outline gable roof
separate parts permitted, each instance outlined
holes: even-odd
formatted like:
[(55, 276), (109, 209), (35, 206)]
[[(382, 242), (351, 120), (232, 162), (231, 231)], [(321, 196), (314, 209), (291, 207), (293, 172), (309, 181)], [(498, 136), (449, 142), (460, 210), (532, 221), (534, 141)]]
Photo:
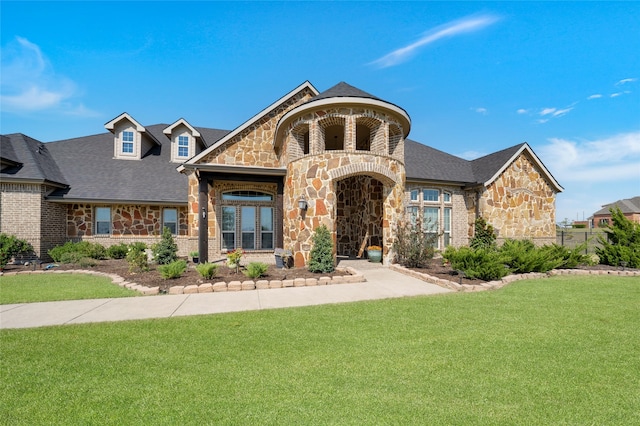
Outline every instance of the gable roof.
[(126, 120), (133, 124), (138, 132), (148, 135), (151, 140), (155, 143), (161, 145), (160, 139), (157, 138), (153, 133), (147, 132), (144, 126), (143, 126), (130, 115), (126, 111), (116, 117), (105, 124), (105, 128), (114, 134), (115, 129), (115, 125), (121, 121)]
[(14, 164), (3, 170), (1, 174), (3, 180), (19, 179), (23, 181), (45, 182), (59, 186), (66, 186), (67, 182), (58, 165), (48, 149), (48, 145), (37, 140), (20, 133), (3, 135), (1, 141), (2, 157)]
[(306, 81), (300, 85), (246, 121), (238, 127), (221, 138), (197, 155), (190, 159), (182, 165), (178, 167), (178, 171), (184, 170), (186, 165), (193, 165), (206, 156), (212, 151), (223, 144), (242, 132), (253, 124), (261, 119), (277, 107), (296, 94), (305, 89), (311, 90), (312, 93), (318, 94), (317, 89), (308, 81)]
[(615, 202), (609, 204), (603, 205), (601, 209), (594, 213), (594, 215), (610, 215), (609, 209), (614, 207), (618, 207), (622, 213), (640, 213), (640, 196), (636, 196), (631, 198), (619, 200)]
[(199, 137), (201, 136), (198, 130), (187, 122), (184, 118), (181, 118), (163, 130), (163, 134), (170, 136), (174, 128), (182, 124), (183, 125), (189, 129), (194, 137)]
[(407, 180), (443, 181), (453, 183), (461, 183), (472, 186), (477, 185), (488, 186), (504, 172), (512, 163), (517, 158), (524, 153), (528, 154), (533, 161), (557, 192), (562, 192), (563, 189), (539, 159), (526, 142), (470, 161), (449, 154), (408, 139), (405, 142), (405, 167)]

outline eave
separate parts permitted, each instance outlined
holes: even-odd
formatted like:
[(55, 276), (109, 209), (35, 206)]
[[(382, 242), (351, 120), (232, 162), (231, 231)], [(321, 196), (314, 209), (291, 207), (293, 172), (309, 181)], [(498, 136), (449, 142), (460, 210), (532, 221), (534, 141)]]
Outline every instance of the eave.
[(205, 172), (227, 174), (245, 175), (266, 176), (286, 176), (287, 170), (286, 168), (270, 168), (247, 166), (241, 166), (217, 164), (191, 164), (185, 163), (177, 168), (178, 172), (183, 173), (186, 171), (192, 171), (196, 173)]

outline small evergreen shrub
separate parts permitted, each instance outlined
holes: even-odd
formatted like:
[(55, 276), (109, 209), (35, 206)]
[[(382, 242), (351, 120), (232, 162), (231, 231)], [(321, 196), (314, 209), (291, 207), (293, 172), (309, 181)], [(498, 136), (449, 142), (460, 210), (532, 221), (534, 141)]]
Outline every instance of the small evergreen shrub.
[(134, 243), (129, 245), (129, 248), (126, 256), (126, 260), (129, 265), (129, 272), (135, 271), (136, 269), (141, 272), (145, 272), (149, 270), (148, 259), (145, 251), (147, 246), (143, 243)]
[(470, 242), (470, 247), (475, 249), (482, 248), (488, 249), (496, 247), (496, 237), (495, 231), (492, 225), (486, 223), (485, 219), (479, 216), (475, 221), (474, 225), (475, 229), (474, 235)]
[(487, 281), (496, 280), (500, 279), (509, 274), (510, 270), (505, 264), (505, 259), (498, 251), (489, 249), (474, 249), (467, 247), (456, 248), (450, 245), (443, 254), (443, 258), (450, 262), (452, 268), (459, 271), (463, 271), (466, 277), (473, 279), (479, 279)]
[(4, 233), (0, 233), (0, 269), (4, 268), (12, 258), (22, 254), (28, 254), (33, 252), (33, 248), (31, 244), (24, 240), (18, 238), (13, 235), (9, 235)]
[(246, 270), (242, 272), (247, 276), (254, 279), (262, 276), (266, 273), (268, 269), (268, 265), (264, 263), (260, 262), (251, 262), (246, 266)]
[(543, 246), (538, 248), (529, 240), (520, 240), (506, 239), (499, 251), (504, 257), (505, 264), (507, 264), (513, 273), (519, 274), (533, 272), (546, 272), (561, 266), (564, 262), (555, 250)]
[(158, 266), (158, 269), (163, 279), (174, 279), (178, 278), (186, 271), (187, 267), (187, 262), (184, 260), (177, 260), (170, 263), (161, 265)]
[(114, 259), (124, 259), (126, 256), (129, 248), (127, 244), (125, 243), (119, 243), (121, 244), (113, 245), (111, 246), (106, 249), (106, 254), (109, 258)]
[(600, 263), (613, 266), (619, 266), (624, 265), (630, 268), (640, 268), (640, 224), (633, 222), (624, 216), (621, 210), (618, 207), (610, 209), (612, 216), (612, 224), (607, 226), (605, 229), (606, 236), (599, 236), (599, 241), (602, 247), (596, 248), (596, 253), (599, 257)]
[(78, 263), (79, 260), (83, 258), (91, 258), (97, 260), (106, 259), (107, 255), (107, 250), (101, 245), (97, 243), (92, 243), (87, 241), (73, 242), (70, 241), (62, 245), (55, 247), (48, 251), (48, 253), (55, 262), (66, 263)]
[(176, 244), (169, 228), (164, 226), (162, 237), (159, 243), (153, 245), (152, 249), (155, 261), (161, 265), (165, 265), (173, 262), (177, 260), (177, 254), (178, 248)]
[(316, 229), (312, 239), (312, 243), (313, 245), (310, 254), (308, 269), (308, 271), (322, 273), (333, 272), (335, 269), (333, 253), (333, 243), (331, 234), (327, 227), (323, 224)]
[(82, 268), (88, 268), (96, 266), (98, 264), (96, 260), (91, 258), (85, 257), (80, 259), (79, 260), (79, 261), (74, 263), (78, 263), (78, 265)]
[(432, 259), (435, 253), (435, 248), (440, 234), (422, 232), (422, 222), (418, 219), (414, 225), (409, 221), (403, 221), (399, 223), (396, 229), (396, 237), (393, 246), (395, 253), (397, 262), (406, 267), (411, 268), (421, 268), (426, 267), (430, 259)]
[(212, 263), (207, 262), (201, 263), (196, 265), (196, 270), (203, 278), (207, 279), (211, 279), (216, 276), (219, 266), (220, 265)]

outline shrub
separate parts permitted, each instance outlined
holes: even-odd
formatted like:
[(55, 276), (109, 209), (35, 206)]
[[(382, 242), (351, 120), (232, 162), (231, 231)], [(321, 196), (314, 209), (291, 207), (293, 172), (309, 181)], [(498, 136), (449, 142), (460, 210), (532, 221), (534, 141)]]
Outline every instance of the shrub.
[(470, 247), (475, 249), (480, 248), (485, 248), (487, 249), (496, 247), (496, 235), (494, 229), (492, 225), (486, 223), (485, 219), (479, 216), (475, 221), (475, 230), (474, 235), (470, 242)]
[(333, 253), (333, 244), (331, 235), (325, 224), (317, 227), (312, 239), (313, 248), (311, 249), (308, 270), (312, 272), (316, 272), (325, 273), (334, 271), (335, 269)]
[(78, 263), (80, 267), (85, 268), (93, 267), (97, 265), (97, 263), (95, 259), (94, 259), (86, 257), (79, 259), (79, 261), (73, 263)]
[(197, 271), (203, 278), (208, 279), (212, 279), (217, 273), (219, 266), (218, 264), (208, 263), (210, 262), (204, 262), (206, 263), (201, 263), (196, 265), (196, 269)]
[(11, 259), (21, 254), (26, 254), (34, 252), (31, 244), (24, 240), (18, 238), (14, 236), (3, 233), (0, 233), (0, 269), (4, 268)]
[(264, 263), (260, 262), (251, 262), (246, 266), (246, 270), (242, 272), (247, 276), (251, 278), (258, 278), (262, 276), (266, 273), (268, 269), (268, 265)]
[(419, 268), (427, 266), (429, 260), (432, 259), (435, 253), (435, 248), (439, 235), (434, 233), (425, 233), (421, 231), (422, 227), (422, 222), (418, 219), (414, 225), (409, 221), (403, 221), (398, 224), (396, 231), (396, 237), (393, 246), (396, 256), (396, 261), (402, 265), (409, 268)]
[(159, 243), (153, 245), (152, 249), (155, 261), (161, 265), (165, 265), (173, 262), (177, 260), (177, 253), (178, 249), (170, 230), (168, 227), (164, 227), (162, 237)]
[(500, 279), (510, 273), (509, 269), (505, 264), (505, 260), (501, 254), (496, 250), (480, 248), (481, 249), (474, 249), (467, 247), (456, 248), (450, 245), (443, 254), (443, 257), (450, 262), (453, 269), (464, 272), (465, 276), (472, 279), (479, 279), (487, 281)]
[(587, 246), (587, 242), (585, 242), (571, 249), (554, 243), (550, 245), (545, 245), (540, 249), (550, 251), (552, 258), (557, 259), (559, 263), (555, 268), (575, 268), (580, 265), (584, 264), (589, 265), (599, 263), (593, 260), (593, 256), (598, 257), (594, 255), (590, 256), (582, 253), (584, 252)]
[(106, 249), (106, 254), (109, 258), (114, 259), (123, 259), (126, 257), (128, 250), (128, 245), (124, 243), (119, 243), (121, 244), (113, 245), (111, 246)]
[(640, 268), (640, 224), (633, 222), (624, 216), (621, 210), (618, 207), (610, 209), (612, 216), (612, 224), (607, 226), (605, 230), (606, 237), (599, 235), (599, 241), (602, 247), (596, 248), (596, 253), (600, 259), (600, 263), (615, 266), (621, 266), (623, 261), (627, 267), (634, 268)]
[(83, 258), (90, 258), (98, 260), (107, 258), (107, 250), (101, 245), (97, 243), (92, 243), (87, 241), (73, 242), (70, 241), (62, 245), (55, 247), (48, 251), (48, 253), (55, 262), (66, 263), (78, 263), (79, 260)]
[(129, 265), (129, 271), (132, 272), (137, 268), (140, 271), (147, 271), (149, 270), (147, 254), (145, 253), (146, 245), (143, 243), (131, 243), (126, 256), (126, 260)]
[(563, 260), (556, 251), (547, 247), (537, 247), (529, 240), (520, 240), (506, 239), (499, 252), (503, 255), (505, 264), (508, 265), (512, 273), (546, 272), (556, 268), (563, 264)]
[(170, 263), (161, 265), (158, 266), (158, 269), (163, 279), (175, 279), (180, 277), (186, 270), (187, 266), (187, 262), (184, 260), (177, 260)]

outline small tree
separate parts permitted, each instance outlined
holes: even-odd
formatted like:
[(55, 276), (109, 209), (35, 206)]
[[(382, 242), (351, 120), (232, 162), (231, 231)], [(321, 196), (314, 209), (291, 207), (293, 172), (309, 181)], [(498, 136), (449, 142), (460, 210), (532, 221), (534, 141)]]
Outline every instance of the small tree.
[(598, 237), (601, 247), (596, 249), (596, 253), (600, 259), (600, 263), (615, 266), (620, 266), (624, 262), (629, 268), (640, 268), (640, 224), (633, 222), (624, 216), (621, 210), (618, 207), (610, 209), (612, 217), (612, 224), (607, 226), (605, 230), (606, 237), (602, 236)]
[(158, 264), (165, 265), (173, 262), (177, 260), (177, 254), (178, 248), (168, 227), (164, 227), (162, 236), (161, 241), (154, 245), (152, 250), (153, 252), (154, 258)]
[(331, 234), (325, 225), (320, 225), (316, 230), (312, 239), (313, 245), (310, 254), (310, 258), (308, 268), (310, 272), (331, 272), (335, 270), (333, 251), (333, 244)]
[(495, 231), (492, 225), (486, 223), (485, 219), (479, 216), (475, 221), (475, 230), (474, 235), (470, 243), (470, 247), (474, 249), (484, 248), (487, 249), (491, 249), (496, 247), (496, 236)]
[[(414, 225), (409, 219), (398, 223), (396, 230), (396, 237), (393, 246), (396, 256), (396, 261), (402, 265), (409, 268), (419, 268), (426, 267), (429, 261), (434, 256), (438, 238), (441, 234), (434, 232), (424, 232), (424, 229), (421, 218), (416, 218)], [(431, 228), (433, 224), (427, 223), (427, 227)]]

